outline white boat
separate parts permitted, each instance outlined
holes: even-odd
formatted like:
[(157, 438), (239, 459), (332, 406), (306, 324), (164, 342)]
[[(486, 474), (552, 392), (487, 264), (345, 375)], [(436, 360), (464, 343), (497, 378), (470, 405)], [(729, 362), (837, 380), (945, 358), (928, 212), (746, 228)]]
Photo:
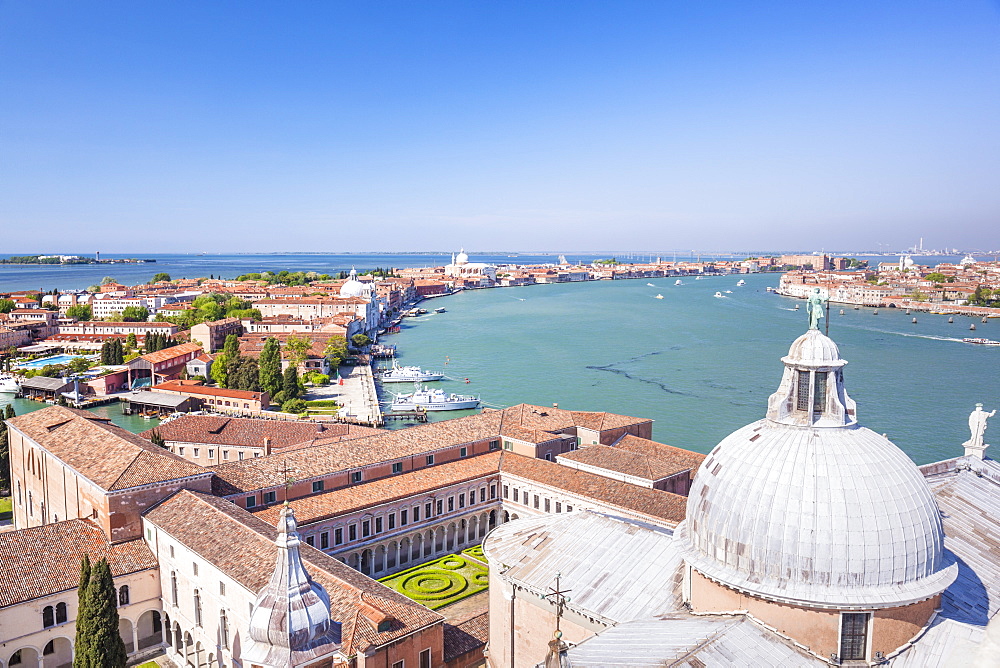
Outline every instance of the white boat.
[(724, 298), (724, 296), (721, 292), (717, 291), (714, 295), (714, 297), (719, 298)]
[(1000, 346), (1000, 341), (992, 340), (984, 338), (964, 338), (963, 342), (972, 344), (983, 345), (996, 346)]
[(391, 403), (391, 409), (395, 411), (409, 411), (414, 410), (439, 411), (473, 409), (479, 407), (480, 401), (477, 396), (447, 393), (439, 389), (420, 388), (411, 393), (396, 395)]
[(744, 286), (746, 285), (746, 281), (741, 279), (736, 283), (737, 287)]
[(444, 378), (444, 374), (435, 373), (431, 371), (424, 371), (418, 366), (409, 366), (401, 367), (394, 363), (393, 367), (383, 373), (380, 377), (381, 382), (423, 382), (440, 380)]
[(443, 307), (437, 307), (439, 308), (435, 308), (434, 311), (436, 313), (442, 313), (446, 312), (446, 309)]
[(725, 293), (728, 294), (732, 294), (732, 291), (730, 290), (726, 290)]
[(19, 385), (16, 378), (13, 375), (4, 373), (0, 373), (0, 393), (15, 393), (19, 390)]
[(662, 294), (658, 294), (654, 297), (657, 299), (664, 299), (664, 297)]
[(647, 283), (647, 286), (651, 287), (655, 287), (654, 284), (650, 283)]
[(675, 285), (683, 285), (682, 281), (681, 279), (677, 279), (675, 282)]

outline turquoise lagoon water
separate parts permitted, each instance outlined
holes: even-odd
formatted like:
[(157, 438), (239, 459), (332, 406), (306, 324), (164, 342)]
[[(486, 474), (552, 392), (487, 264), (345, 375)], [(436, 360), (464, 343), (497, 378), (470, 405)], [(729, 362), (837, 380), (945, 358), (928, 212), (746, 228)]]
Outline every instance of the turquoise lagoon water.
[[(777, 286), (778, 275), (745, 275), (746, 286), (735, 286), (740, 277), (712, 277), (675, 286), (674, 279), (607, 281), (470, 291), (430, 303), (447, 307), (447, 312), (404, 319), (401, 333), (382, 339), (399, 345), (399, 362), (445, 371), (454, 381), (437, 384), (449, 391), (480, 394), (486, 403), (502, 407), (524, 402), (578, 410), (601, 410), (654, 419), (654, 439), (705, 453), (733, 430), (764, 416), (767, 398), (778, 386), (789, 344), (807, 328), (806, 314), (793, 308), (802, 301), (766, 293), (766, 286)], [(844, 372), (848, 391), (857, 402), (860, 423), (889, 437), (920, 464), (962, 454), (961, 443), (968, 438), (967, 416), (982, 401), (988, 410), (1000, 406), (1000, 348), (961, 343), (974, 321), (978, 336), (1000, 339), (1000, 319), (983, 324), (977, 319), (921, 314), (910, 315), (891, 309), (873, 309), (832, 306), (829, 333), (849, 363)], [(432, 413), (433, 420), (455, 417), (466, 412)]]

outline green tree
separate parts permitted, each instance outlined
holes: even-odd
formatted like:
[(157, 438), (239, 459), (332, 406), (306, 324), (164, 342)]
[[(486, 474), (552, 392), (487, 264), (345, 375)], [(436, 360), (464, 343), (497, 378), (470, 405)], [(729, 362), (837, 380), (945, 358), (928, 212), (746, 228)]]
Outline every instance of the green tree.
[(225, 353), (221, 353), (215, 357), (210, 372), (212, 379), (219, 387), (228, 388), (228, 365)]
[(155, 274), (150, 281), (150, 283), (166, 282), (170, 282), (171, 278), (169, 274), (164, 272), (160, 272)]
[(244, 391), (259, 392), (261, 389), (259, 375), (258, 360), (247, 357), (238, 357), (235, 365), (230, 367), (228, 378), (228, 383), (230, 388)]
[(306, 337), (301, 337), (293, 335), (286, 340), (285, 347), (292, 365), (297, 366), (303, 364), (309, 357), (312, 346), (312, 341)]
[(292, 365), (284, 370), (283, 375), (282, 395), (285, 400), (296, 399), (300, 397), (302, 392), (298, 377), (297, 367)]
[(329, 339), (324, 349), (324, 353), (330, 365), (335, 368), (340, 366), (348, 356), (346, 338), (342, 336), (334, 336)]
[(109, 276), (106, 276), (102, 278), (100, 285), (102, 286), (110, 284), (115, 284), (117, 283), (116, 279), (113, 278)]
[(122, 320), (128, 322), (144, 322), (148, 320), (149, 316), (149, 312), (147, 308), (142, 306), (126, 306), (122, 312)]
[(74, 373), (82, 373), (90, 368), (90, 361), (84, 357), (76, 357), (67, 364), (69, 370)]
[(16, 416), (15, 410), (12, 404), (8, 404), (4, 411), (4, 420), (8, 420)]
[(259, 357), (259, 386), (273, 398), (282, 389), (281, 360), (280, 344), (275, 337), (269, 337), (265, 342)]
[(932, 272), (923, 277), (925, 278), (923, 279), (939, 284), (947, 282), (948, 277), (943, 274), (939, 272)]
[(16, 306), (15, 302), (10, 299), (4, 298), (0, 300), (0, 313), (8, 313), (13, 310)]
[(128, 348), (135, 349), (137, 346), (137, 340), (136, 336), (134, 332), (129, 332), (126, 338), (126, 345)]
[(307, 412), (307, 405), (305, 401), (298, 398), (286, 400), (281, 406), (281, 410), (286, 413), (301, 414)]
[(150, 442), (157, 446), (162, 448), (166, 448), (165, 439), (160, 435), (158, 431), (154, 429), (151, 433), (149, 438)]
[(66, 316), (81, 321), (90, 321), (92, 318), (92, 306), (85, 304), (76, 304), (76, 305), (69, 307), (66, 312)]
[(127, 651), (119, 632), (118, 598), (110, 568), (106, 560), (102, 558), (89, 571), (89, 577), (85, 578), (88, 562), (81, 566), (81, 578), (78, 593), (77, 633), (73, 668), (125, 668), (127, 660)]
[(10, 486), (10, 481), (9, 474), (10, 470), (9, 451), (9, 439), (7, 427), (5, 423), (0, 420), (0, 490), (9, 490)]
[(351, 339), (352, 342), (356, 348), (363, 348), (371, 343), (371, 338), (361, 332), (352, 336)]

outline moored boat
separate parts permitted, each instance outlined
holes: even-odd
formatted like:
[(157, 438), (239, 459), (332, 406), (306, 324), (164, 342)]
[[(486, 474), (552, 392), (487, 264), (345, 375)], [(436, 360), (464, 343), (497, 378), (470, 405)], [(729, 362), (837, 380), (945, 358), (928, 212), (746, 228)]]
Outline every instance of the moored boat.
[(423, 382), (441, 380), (445, 375), (434, 372), (422, 370), (420, 366), (409, 366), (401, 367), (395, 364), (392, 368), (385, 371), (380, 377), (381, 382)]
[(396, 395), (391, 403), (391, 410), (396, 411), (408, 411), (415, 410), (438, 411), (473, 409), (479, 407), (480, 403), (479, 397), (471, 395), (460, 395), (453, 393), (447, 393), (439, 389), (420, 388), (411, 393)]
[(10, 374), (2, 373), (0, 376), (0, 393), (15, 393), (19, 390), (19, 385), (16, 378)]

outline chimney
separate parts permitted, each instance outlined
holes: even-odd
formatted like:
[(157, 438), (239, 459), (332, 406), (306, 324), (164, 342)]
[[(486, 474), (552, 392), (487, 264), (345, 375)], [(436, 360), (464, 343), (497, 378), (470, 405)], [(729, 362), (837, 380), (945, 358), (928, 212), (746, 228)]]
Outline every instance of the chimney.
[(269, 437), (265, 437), (263, 445), (264, 445), (264, 456), (271, 454), (271, 441)]
[(552, 405), (552, 406), (554, 409), (558, 409), (559, 407), (558, 403), (554, 402)]

